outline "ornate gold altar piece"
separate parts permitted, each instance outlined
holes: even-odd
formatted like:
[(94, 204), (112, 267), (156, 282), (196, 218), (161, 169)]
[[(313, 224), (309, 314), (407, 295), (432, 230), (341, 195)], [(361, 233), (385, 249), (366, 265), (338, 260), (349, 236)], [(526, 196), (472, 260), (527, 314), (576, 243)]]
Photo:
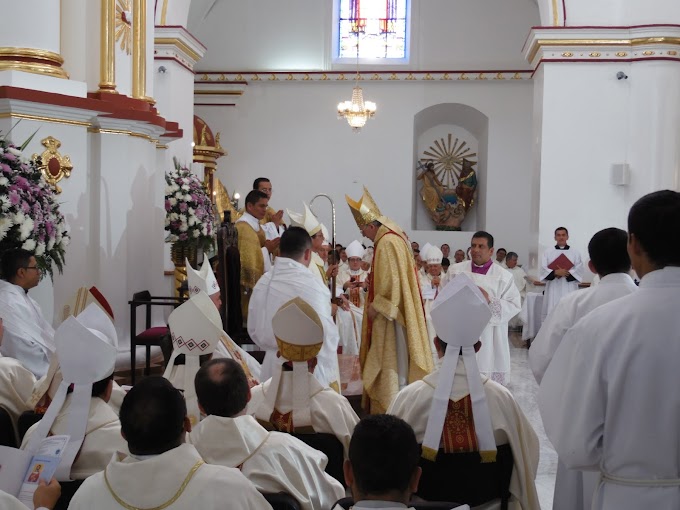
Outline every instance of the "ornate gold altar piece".
[(123, 51), (128, 55), (130, 55), (132, 51), (132, 25), (131, 14), (132, 10), (130, 0), (117, 0), (116, 3), (115, 26), (115, 38), (116, 42), (119, 42), (121, 51)]
[(216, 194), (216, 188), (214, 180), (214, 173), (217, 167), (217, 159), (227, 154), (227, 153), (220, 144), (220, 135), (219, 131), (215, 136), (205, 121), (194, 114), (193, 137), (193, 162), (204, 164), (204, 180), (210, 193), (213, 204), (215, 204)]
[(177, 243), (173, 243), (171, 247), (171, 259), (175, 267), (174, 272), (174, 281), (175, 295), (179, 296), (179, 289), (184, 281), (187, 279), (187, 274), (186, 262), (187, 258), (192, 267), (197, 268), (197, 246), (188, 246)]
[(465, 141), (459, 141), (458, 137), (452, 142), (453, 135), (449, 133), (446, 139), (435, 140), (428, 150), (423, 151), (423, 156), (418, 163), (419, 174), (416, 179), (423, 182), (420, 194), (426, 208), (437, 230), (450, 231), (459, 231), (466, 215), (475, 202), (477, 191), (477, 176), (473, 168), (478, 162), (471, 160), (478, 155), (472, 152)]
[(56, 184), (65, 177), (69, 177), (73, 168), (69, 155), (62, 155), (58, 150), (61, 145), (60, 141), (51, 136), (49, 136), (41, 141), (42, 145), (47, 149), (40, 154), (32, 154), (32, 160), (37, 163), (39, 161), (38, 167), (41, 171), (45, 179), (54, 189), (55, 193), (61, 193), (62, 189)]

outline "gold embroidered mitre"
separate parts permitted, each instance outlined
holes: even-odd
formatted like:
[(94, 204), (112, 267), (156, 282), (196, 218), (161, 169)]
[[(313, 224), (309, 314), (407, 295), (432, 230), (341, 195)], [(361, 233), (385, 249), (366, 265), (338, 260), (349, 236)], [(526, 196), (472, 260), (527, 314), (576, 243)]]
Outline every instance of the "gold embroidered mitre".
[(323, 344), (323, 325), (316, 311), (307, 302), (297, 297), (282, 305), (272, 320), (273, 330), (281, 356), (287, 360), (294, 362), (305, 362), (317, 356)]
[(349, 196), (345, 195), (346, 201), (350, 208), (358, 227), (361, 228), (375, 220), (379, 220), (382, 216), (382, 215), (377, 205), (366, 187), (364, 185), (364, 193), (358, 202), (353, 200)]

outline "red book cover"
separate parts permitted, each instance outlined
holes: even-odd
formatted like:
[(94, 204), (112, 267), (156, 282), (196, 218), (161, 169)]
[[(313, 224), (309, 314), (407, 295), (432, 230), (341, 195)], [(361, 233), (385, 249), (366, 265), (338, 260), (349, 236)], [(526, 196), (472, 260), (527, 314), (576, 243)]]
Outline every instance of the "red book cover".
[(548, 265), (548, 268), (554, 271), (558, 269), (566, 269), (568, 272), (574, 265), (570, 259), (564, 254), (560, 254), (555, 260)]

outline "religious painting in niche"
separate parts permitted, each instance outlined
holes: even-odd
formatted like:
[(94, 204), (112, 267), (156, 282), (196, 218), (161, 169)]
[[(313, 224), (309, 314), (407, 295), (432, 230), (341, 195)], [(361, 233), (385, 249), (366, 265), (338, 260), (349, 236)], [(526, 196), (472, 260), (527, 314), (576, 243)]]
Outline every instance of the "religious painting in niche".
[(129, 55), (131, 54), (132, 44), (132, 15), (131, 11), (130, 0), (117, 0), (116, 4), (115, 27), (115, 40), (120, 43), (120, 49)]
[(407, 0), (339, 0), (338, 33), (338, 58), (357, 58), (357, 43), (360, 58), (379, 59), (405, 59), (406, 55)]
[(62, 190), (57, 183), (66, 177), (70, 177), (73, 166), (69, 156), (60, 154), (59, 149), (61, 142), (51, 136), (49, 136), (41, 141), (42, 145), (47, 149), (41, 154), (33, 154), (32, 159), (41, 171), (48, 184), (53, 187), (56, 194), (61, 193)]
[(422, 155), (418, 162), (417, 173), (417, 180), (422, 182), (420, 195), (437, 231), (459, 231), (467, 213), (474, 204), (477, 190), (477, 174), (473, 167), (477, 164), (476, 153), (472, 153), (466, 142), (457, 138), (453, 139), (453, 135), (449, 133), (447, 137), (436, 140)]

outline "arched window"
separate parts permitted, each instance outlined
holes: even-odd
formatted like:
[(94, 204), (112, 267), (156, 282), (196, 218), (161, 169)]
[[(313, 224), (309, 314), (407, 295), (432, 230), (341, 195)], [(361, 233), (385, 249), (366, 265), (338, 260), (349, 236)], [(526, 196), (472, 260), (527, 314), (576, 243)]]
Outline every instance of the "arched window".
[(408, 0), (337, 0), (336, 5), (335, 21), (336, 25), (334, 33), (338, 35), (334, 45), (336, 61), (353, 60), (357, 59), (357, 47), (360, 60), (369, 59), (375, 59), (390, 62), (397, 60), (406, 63), (408, 58)]

